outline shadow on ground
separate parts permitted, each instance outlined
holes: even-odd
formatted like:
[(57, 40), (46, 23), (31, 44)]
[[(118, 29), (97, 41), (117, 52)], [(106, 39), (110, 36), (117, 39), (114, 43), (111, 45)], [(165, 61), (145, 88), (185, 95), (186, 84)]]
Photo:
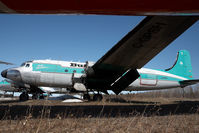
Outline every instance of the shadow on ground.
[(130, 105), (132, 104), (126, 105), (81, 105), (81, 103), (77, 105), (57, 105), (53, 106), (53, 105), (49, 106), (41, 105), (31, 105), (33, 106), (25, 105), (0, 105), (0, 119), (19, 119), (17, 118), (23, 119), (27, 117), (36, 118), (58, 118), (73, 117), (77, 118), (82, 117), (121, 117), (142, 116), (154, 116), (156, 115), (161, 116), (170, 115), (189, 114), (193, 114), (198, 113), (199, 101), (176, 101), (172, 104), (158, 105), (151, 103), (153, 104), (148, 104)]
[[(15, 100), (7, 100), (5, 101), (0, 101), (0, 104), (5, 104), (12, 103), (19, 103), (23, 101)], [(0, 106), (1, 106), (2, 105), (0, 105)]]
[(109, 102), (122, 103), (127, 103), (140, 104), (160, 104), (160, 102), (156, 102), (144, 101), (138, 101), (132, 100), (128, 101), (130, 100), (126, 100), (122, 98), (109, 98), (105, 100), (107, 101), (105, 102)]

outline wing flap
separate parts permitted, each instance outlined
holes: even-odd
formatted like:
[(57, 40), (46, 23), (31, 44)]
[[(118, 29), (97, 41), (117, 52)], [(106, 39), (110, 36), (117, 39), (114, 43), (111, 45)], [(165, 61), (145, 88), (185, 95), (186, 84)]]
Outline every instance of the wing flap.
[(137, 70), (132, 69), (127, 72), (120, 78), (111, 85), (111, 90), (116, 94), (118, 94), (123, 90), (129, 86), (129, 84), (130, 84), (140, 76), (138, 72), (137, 71)]

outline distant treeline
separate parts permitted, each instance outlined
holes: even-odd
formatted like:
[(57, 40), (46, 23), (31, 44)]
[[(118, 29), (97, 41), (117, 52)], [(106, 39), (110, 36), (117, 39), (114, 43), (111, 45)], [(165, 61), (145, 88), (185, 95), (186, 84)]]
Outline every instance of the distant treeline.
[(168, 89), (160, 90), (140, 92), (139, 91), (136, 93), (131, 93), (127, 92), (120, 94), (123, 95), (127, 95), (124, 97), (135, 97), (152, 98), (157, 98), (161, 97), (166, 98), (184, 98), (182, 97), (189, 98), (199, 98), (199, 84), (192, 86), (190, 86), (183, 88)]

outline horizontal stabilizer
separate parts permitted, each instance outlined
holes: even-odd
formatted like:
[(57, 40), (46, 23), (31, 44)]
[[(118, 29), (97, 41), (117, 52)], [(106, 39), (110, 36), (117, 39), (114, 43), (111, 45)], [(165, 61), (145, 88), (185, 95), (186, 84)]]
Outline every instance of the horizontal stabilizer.
[(183, 87), (195, 84), (199, 83), (199, 79), (196, 79), (192, 80), (187, 80), (179, 81), (181, 86)]

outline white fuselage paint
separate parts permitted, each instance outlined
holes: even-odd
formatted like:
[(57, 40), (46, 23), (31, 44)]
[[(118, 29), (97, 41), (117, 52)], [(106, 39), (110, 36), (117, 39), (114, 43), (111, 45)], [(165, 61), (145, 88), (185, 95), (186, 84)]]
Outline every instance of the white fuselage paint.
[[(136, 80), (127, 87), (126, 90), (131, 91), (140, 91), (153, 90), (166, 89), (180, 87), (180, 85), (178, 81), (176, 80), (177, 81), (169, 80), (162, 80), (158, 79), (158, 78), (154, 80), (149, 79), (145, 79), (139, 78)], [(161, 71), (157, 70), (150, 69), (144, 68), (140, 69), (138, 69), (138, 71), (140, 75), (143, 74), (151, 74), (157, 76), (162, 76), (178, 79), (179, 81), (182, 80), (188, 80), (188, 79), (176, 75)], [(142, 81), (144, 80), (145, 82)]]
[[(50, 87), (67, 88), (71, 87), (72, 88), (74, 84), (74, 79), (73, 81), (74, 74), (72, 73), (53, 73), (36, 71), (32, 71), (32, 62), (31, 64), (30, 62), (31, 66), (27, 68), (25, 66), (16, 68), (14, 69), (20, 71), (21, 75), (22, 82), (28, 84), (38, 86)], [(163, 76), (168, 77), (168, 80), (162, 80), (157, 78), (153, 79), (142, 78), (142, 77), (139, 78), (129, 85), (130, 86), (126, 88), (126, 90), (131, 91), (153, 90), (163, 89), (180, 87), (180, 85), (178, 81), (183, 80), (187, 80), (186, 78), (182, 77), (172, 74), (162, 71), (150, 69), (142, 68), (143, 69), (138, 69), (138, 73), (139, 71), (140, 75), (145, 74), (150, 74), (158, 77), (159, 76)], [(65, 65), (70, 64), (70, 62), (66, 62)], [(169, 80), (169, 78), (172, 78), (176, 80)], [(53, 61), (50, 62), (53, 63)], [(63, 62), (64, 61), (60, 62), (63, 63)], [(82, 75), (84, 74), (79, 74)]]

